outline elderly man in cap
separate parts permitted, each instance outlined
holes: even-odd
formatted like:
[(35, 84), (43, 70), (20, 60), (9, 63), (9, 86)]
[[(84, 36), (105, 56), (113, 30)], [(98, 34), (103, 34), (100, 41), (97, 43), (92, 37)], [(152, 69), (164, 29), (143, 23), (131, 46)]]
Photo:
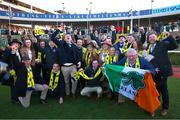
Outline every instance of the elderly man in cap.
[(15, 56), (20, 64), (21, 60), (20, 50), (19, 52), (20, 47), (22, 44), (22, 42), (17, 39), (13, 39), (10, 43), (9, 41), (9, 48), (6, 49), (3, 55), (3, 61), (8, 64), (8, 68), (7, 69), (11, 74), (13, 76), (12, 79), (12, 84), (10, 84), (11, 101), (12, 103), (16, 103), (20, 102), (18, 100), (14, 86), (14, 84), (13, 83), (15, 82), (17, 75), (16, 77), (16, 72), (17, 68), (15, 67), (16, 65), (14, 64), (16, 64), (12, 59), (12, 55), (16, 55)]

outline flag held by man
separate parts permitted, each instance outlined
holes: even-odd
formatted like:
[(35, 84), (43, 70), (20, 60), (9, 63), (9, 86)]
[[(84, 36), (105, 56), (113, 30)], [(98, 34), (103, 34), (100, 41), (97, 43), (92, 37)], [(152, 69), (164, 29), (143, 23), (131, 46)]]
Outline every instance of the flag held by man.
[(113, 92), (117, 92), (125, 96), (130, 99), (135, 101), (139, 106), (140, 107), (147, 111), (152, 113), (153, 112), (160, 106), (160, 102), (158, 98), (159, 94), (156, 89), (156, 87), (154, 81), (153, 81), (151, 73), (146, 70), (139, 69), (127, 67), (120, 66), (114, 65), (106, 65), (104, 71), (105, 74), (108, 79), (109, 85)]

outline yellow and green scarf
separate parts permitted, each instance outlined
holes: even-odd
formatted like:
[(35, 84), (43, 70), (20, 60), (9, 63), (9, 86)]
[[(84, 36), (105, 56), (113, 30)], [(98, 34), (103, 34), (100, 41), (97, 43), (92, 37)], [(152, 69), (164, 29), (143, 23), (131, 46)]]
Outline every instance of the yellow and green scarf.
[(51, 72), (49, 85), (49, 89), (52, 91), (54, 91), (54, 89), (56, 89), (58, 85), (59, 78), (60, 74), (60, 70), (58, 71), (55, 77), (55, 80), (54, 77), (53, 69)]
[[(141, 69), (140, 68), (140, 63), (139, 58), (136, 59), (135, 68)], [(127, 58), (125, 63), (125, 67), (129, 67), (129, 65), (128, 58)]]
[(31, 90), (35, 88), (35, 83), (34, 82), (32, 68), (30, 66), (28, 69), (27, 82), (27, 87), (30, 91)]
[(80, 77), (84, 78), (86, 80), (92, 80), (97, 77), (99, 76), (102, 71), (101, 68), (98, 68), (97, 72), (96, 73), (93, 77), (89, 77), (83, 72), (85, 71), (80, 71), (75, 73), (74, 75), (74, 79), (77, 80), (79, 80)]
[(110, 64), (114, 62), (117, 62), (117, 56), (114, 56), (106, 55), (105, 59), (105, 63), (108, 64)]

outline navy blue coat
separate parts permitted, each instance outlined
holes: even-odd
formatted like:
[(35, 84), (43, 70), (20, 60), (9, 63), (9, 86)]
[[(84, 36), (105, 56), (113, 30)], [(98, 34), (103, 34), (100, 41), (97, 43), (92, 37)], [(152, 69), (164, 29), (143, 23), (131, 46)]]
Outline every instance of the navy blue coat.
[[(151, 71), (152, 74), (155, 75), (155, 69), (153, 65), (149, 62), (144, 59), (145, 58), (139, 57), (140, 65), (140, 69), (148, 70)], [(125, 66), (125, 64), (127, 57), (124, 57), (123, 59), (118, 62), (112, 64), (117, 65)]]
[(80, 62), (81, 58), (79, 57), (78, 50), (77, 46), (73, 44), (72, 43), (70, 48), (67, 43), (63, 40), (59, 41), (60, 40), (57, 40), (55, 36), (60, 32), (60, 30), (56, 30), (52, 35), (51, 38), (56, 45), (58, 46), (57, 51), (58, 49), (57, 53), (58, 51), (58, 61), (60, 65), (62, 65), (66, 63), (72, 63), (76, 65), (77, 65), (78, 62)]
[(168, 50), (172, 50), (178, 48), (178, 46), (175, 40), (172, 36), (170, 36), (168, 37), (162, 41), (161, 42), (157, 42), (155, 47), (151, 54), (154, 56), (154, 60), (153, 58), (152, 63), (156, 69), (157, 68), (158, 68), (163, 76), (166, 77), (171, 76), (173, 72), (172, 71), (172, 66), (170, 60), (168, 56)]
[[(101, 73), (95, 78), (91, 80), (86, 80), (85, 85), (87, 87), (94, 87), (101, 86), (101, 81), (100, 80), (102, 77), (103, 75), (101, 70)], [(99, 68), (97, 68), (95, 72), (92, 68), (93, 67), (89, 67), (83, 72), (89, 77), (94, 77), (94, 76)]]

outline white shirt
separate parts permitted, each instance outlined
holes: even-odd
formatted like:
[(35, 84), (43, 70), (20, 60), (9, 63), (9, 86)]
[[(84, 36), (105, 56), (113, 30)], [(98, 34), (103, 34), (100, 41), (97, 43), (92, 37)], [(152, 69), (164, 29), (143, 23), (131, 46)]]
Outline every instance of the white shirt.
[(28, 50), (28, 56), (31, 61), (32, 59), (32, 51), (30, 50)]
[(153, 45), (152, 43), (151, 49), (151, 53), (152, 53), (156, 45), (156, 43), (154, 43)]

